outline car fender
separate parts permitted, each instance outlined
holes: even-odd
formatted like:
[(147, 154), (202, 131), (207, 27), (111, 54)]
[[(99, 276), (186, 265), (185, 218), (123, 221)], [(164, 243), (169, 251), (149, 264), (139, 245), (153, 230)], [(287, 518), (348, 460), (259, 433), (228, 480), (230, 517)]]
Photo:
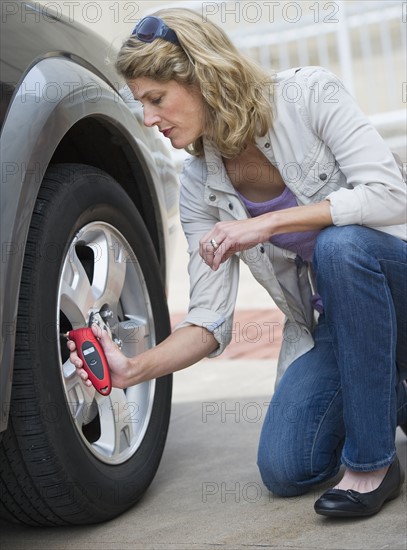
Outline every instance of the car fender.
[[(168, 246), (168, 236), (176, 216), (176, 211), (170, 212), (169, 222), (165, 193), (161, 183), (163, 177), (174, 178), (168, 158), (163, 147), (157, 147), (156, 137), (151, 136), (142, 128), (133, 111), (114, 88), (88, 69), (67, 58), (59, 57), (50, 57), (41, 60), (30, 68), (18, 86), (8, 110), (1, 134), (0, 151), (2, 162), (1, 195), (1, 223), (2, 247), (0, 308), (2, 324), (0, 359), (0, 432), (6, 429), (12, 381), (19, 287), (26, 241), (33, 209), (42, 180), (56, 147), (70, 128), (82, 118), (92, 116), (104, 118), (114, 124), (126, 138), (130, 146), (145, 167), (151, 196), (154, 203), (159, 232), (163, 235), (161, 240)], [(21, 139), (22, 131), (26, 135)]]

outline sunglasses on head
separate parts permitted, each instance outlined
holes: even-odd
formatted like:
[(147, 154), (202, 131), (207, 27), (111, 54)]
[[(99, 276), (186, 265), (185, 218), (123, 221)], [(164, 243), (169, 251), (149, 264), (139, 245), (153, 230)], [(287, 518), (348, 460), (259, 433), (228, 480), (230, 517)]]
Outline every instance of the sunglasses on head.
[(160, 18), (153, 16), (147, 16), (140, 20), (133, 31), (131, 36), (134, 36), (139, 40), (143, 42), (150, 43), (154, 41), (155, 39), (160, 38), (176, 45), (180, 45), (175, 32), (166, 25)]

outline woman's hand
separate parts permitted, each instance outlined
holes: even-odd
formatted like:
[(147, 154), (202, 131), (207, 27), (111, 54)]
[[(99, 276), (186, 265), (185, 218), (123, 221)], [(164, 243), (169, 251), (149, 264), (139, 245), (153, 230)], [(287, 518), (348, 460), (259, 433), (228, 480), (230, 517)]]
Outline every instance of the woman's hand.
[(215, 271), (219, 268), (220, 264), (224, 262), (230, 257), (237, 252), (249, 249), (260, 243), (268, 240), (272, 233), (271, 224), (272, 218), (272, 214), (268, 214), (267, 217), (263, 216), (236, 221), (218, 222), (200, 241), (200, 255), (211, 269)]
[(224, 262), (231, 256), (237, 252), (249, 249), (260, 243), (268, 241), (272, 236), (283, 233), (307, 231), (324, 228), (333, 224), (329, 200), (326, 199), (319, 203), (298, 206), (261, 215), (254, 218), (227, 222), (218, 222), (200, 241), (200, 254), (209, 267), (215, 271), (219, 268), (220, 264)]
[[(130, 385), (128, 381), (129, 367), (129, 359), (121, 352), (116, 344), (111, 339), (107, 331), (103, 330), (97, 325), (93, 324), (91, 328), (93, 333), (98, 339), (104, 351), (109, 368), (111, 378), (112, 386), (118, 388), (124, 389)], [(89, 379), (88, 374), (82, 367), (82, 362), (77, 353), (76, 348), (76, 343), (69, 339), (67, 345), (70, 351), (70, 362), (75, 365), (78, 376), (82, 378), (86, 386), (91, 387), (92, 383)]]

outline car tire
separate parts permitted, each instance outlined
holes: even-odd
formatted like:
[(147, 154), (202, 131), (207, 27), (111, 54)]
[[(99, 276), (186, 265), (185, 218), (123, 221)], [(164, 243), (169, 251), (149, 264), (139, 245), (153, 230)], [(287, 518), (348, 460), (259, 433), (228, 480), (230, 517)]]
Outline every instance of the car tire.
[(168, 309), (159, 265), (153, 244), (139, 213), (127, 194), (110, 175), (94, 167), (78, 164), (60, 164), (50, 167), (42, 183), (33, 214), (25, 250), (18, 309), (14, 371), (9, 423), (0, 445), (0, 517), (40, 526), (91, 524), (112, 519), (136, 503), (152, 482), (163, 453), (170, 416), (172, 379), (170, 375), (121, 390), (114, 388), (109, 396), (102, 396), (82, 383), (70, 362), (66, 342), (60, 333), (85, 324), (91, 308), (103, 311), (126, 355), (136, 355), (162, 341), (170, 332)]

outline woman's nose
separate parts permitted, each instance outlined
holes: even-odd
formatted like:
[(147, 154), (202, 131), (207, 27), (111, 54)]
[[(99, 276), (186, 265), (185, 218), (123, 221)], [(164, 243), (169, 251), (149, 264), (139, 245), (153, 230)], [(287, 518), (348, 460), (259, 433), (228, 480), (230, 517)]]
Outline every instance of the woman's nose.
[(144, 106), (144, 125), (148, 127), (152, 127), (153, 126), (159, 122), (160, 118), (150, 107)]

